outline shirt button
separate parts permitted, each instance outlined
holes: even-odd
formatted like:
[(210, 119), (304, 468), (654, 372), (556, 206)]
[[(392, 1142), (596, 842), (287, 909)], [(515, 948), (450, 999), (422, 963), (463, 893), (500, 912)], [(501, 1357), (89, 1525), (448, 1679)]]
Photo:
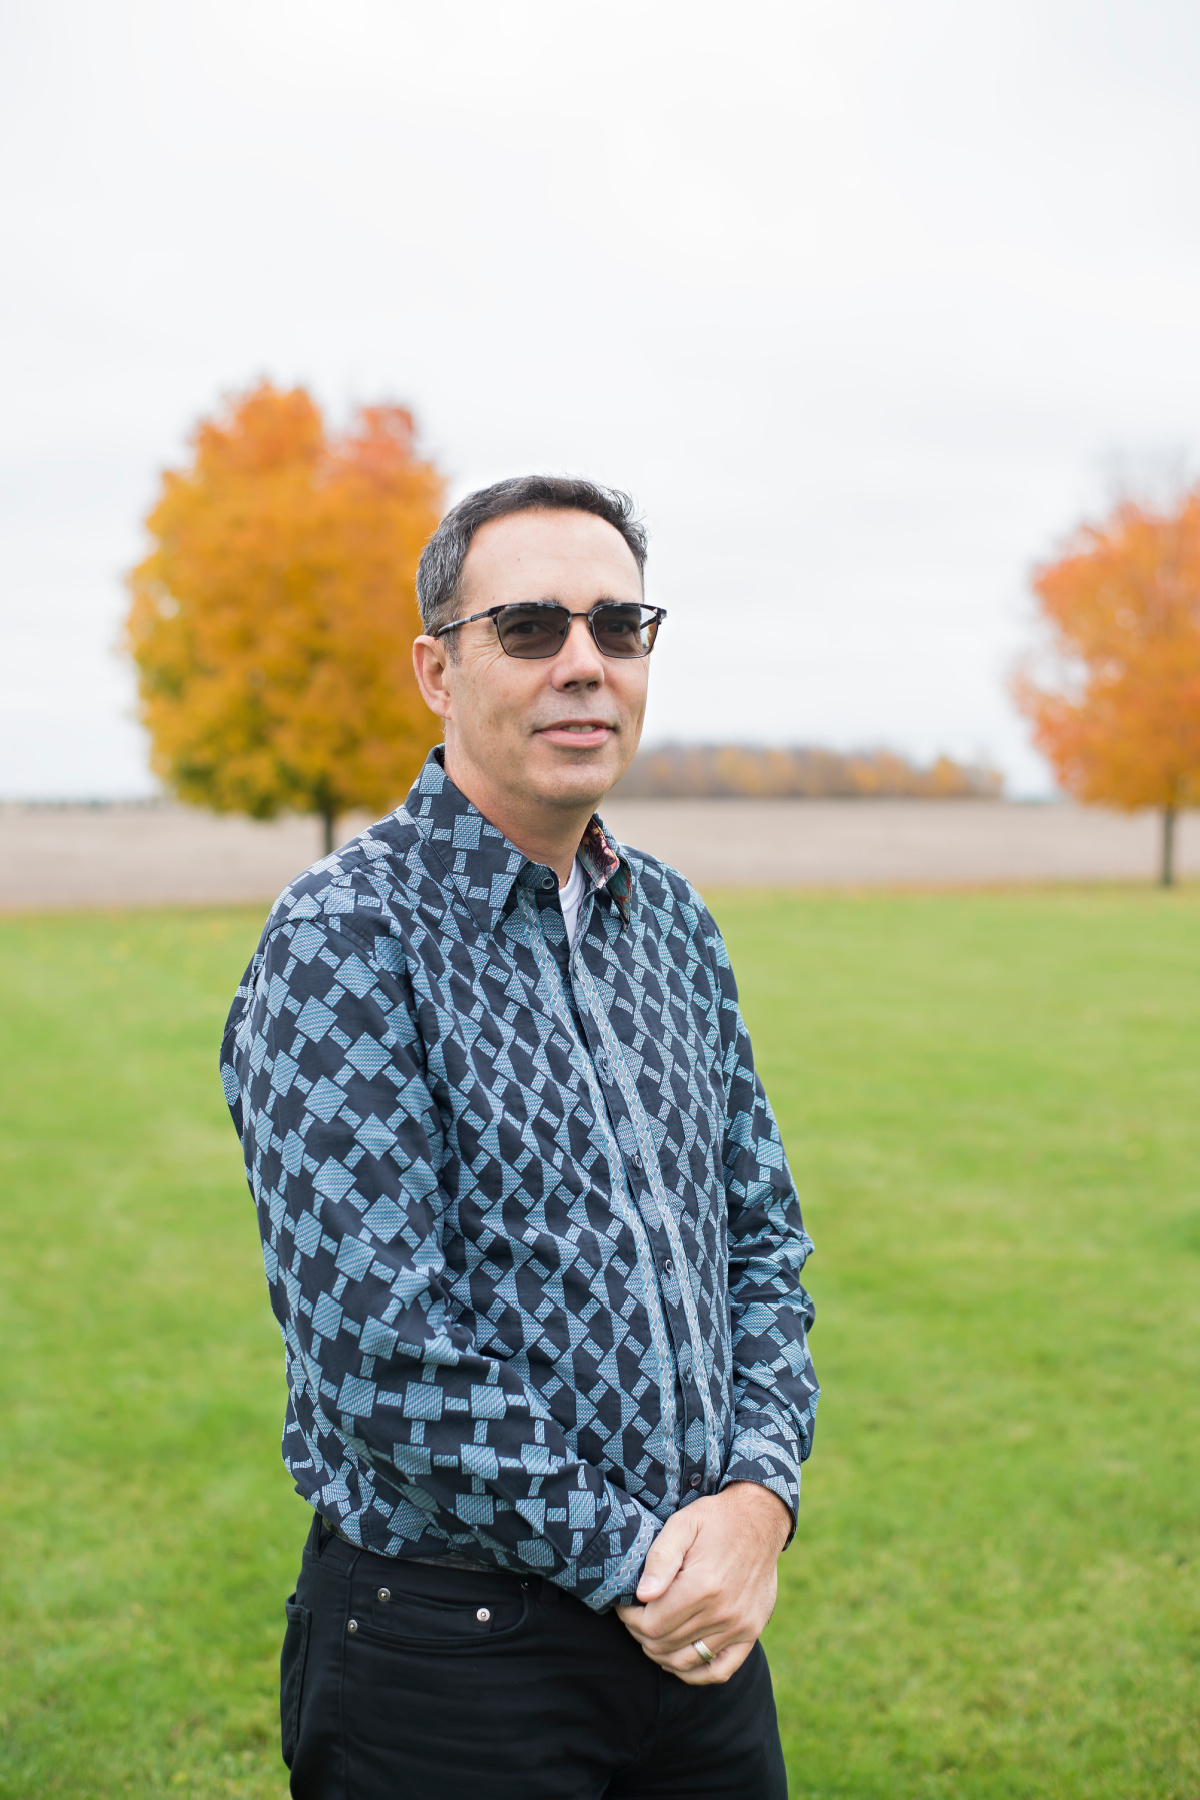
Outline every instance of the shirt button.
[(548, 874), (542, 878), (540, 885), (542, 890), (547, 893), (557, 888), (558, 885), (556, 877)]
[(689, 1487), (694, 1490), (700, 1489), (703, 1477), (698, 1473), (692, 1475), (689, 1480)]
[(596, 1065), (598, 1072), (602, 1078), (607, 1078), (609, 1074), (609, 1064), (607, 1058), (602, 1054), (596, 1057)]
[(662, 1264), (663, 1273), (668, 1276), (673, 1276), (674, 1272), (674, 1266), (672, 1260), (668, 1259)]
[(480, 1623), (488, 1623), (491, 1619), (491, 1613), (489, 1609), (485, 1607), (481, 1607), (477, 1610), (476, 1617)]
[(641, 1165), (640, 1155), (635, 1151), (630, 1154), (629, 1160), (633, 1167), (640, 1169)]

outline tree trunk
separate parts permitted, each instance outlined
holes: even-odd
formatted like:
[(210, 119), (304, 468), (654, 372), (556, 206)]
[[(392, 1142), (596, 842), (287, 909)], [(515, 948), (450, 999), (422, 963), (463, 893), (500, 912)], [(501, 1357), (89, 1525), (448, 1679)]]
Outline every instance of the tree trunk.
[(1160, 884), (1166, 887), (1173, 885), (1175, 877), (1175, 832), (1177, 813), (1173, 806), (1163, 807), (1162, 816)]
[(321, 814), (323, 825), (323, 856), (331, 855), (335, 847), (335, 836), (336, 814), (331, 808), (324, 808)]

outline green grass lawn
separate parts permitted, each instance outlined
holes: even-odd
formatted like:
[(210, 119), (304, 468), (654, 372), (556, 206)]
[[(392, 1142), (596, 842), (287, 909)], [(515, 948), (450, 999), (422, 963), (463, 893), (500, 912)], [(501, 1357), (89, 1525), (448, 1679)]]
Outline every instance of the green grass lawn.
[[(819, 1252), (811, 1268), (824, 1399), (796, 1543), (784, 1562), (780, 1607), (768, 1634), (794, 1796), (1197, 1799), (1200, 1629), (1196, 1502), (1200, 1487), (1200, 904), (1192, 894), (1064, 891), (1007, 895), (841, 898), (717, 896), (757, 1047)], [(266, 1301), (253, 1214), (215, 1072), (215, 1046), (229, 997), (260, 926), (245, 910), (0, 921), (3, 1507), (0, 1795), (283, 1796), (274, 1688), (281, 1621), (308, 1515), (280, 1466), (281, 1346)]]

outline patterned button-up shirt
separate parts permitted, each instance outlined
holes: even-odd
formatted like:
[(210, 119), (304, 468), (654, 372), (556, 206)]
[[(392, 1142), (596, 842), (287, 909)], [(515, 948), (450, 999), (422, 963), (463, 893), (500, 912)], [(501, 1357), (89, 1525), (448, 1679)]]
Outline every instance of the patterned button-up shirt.
[(774, 1119), (754, 1067), (725, 948), (709, 913), (685, 879), (650, 856), (615, 846), (594, 818), (579, 851), (587, 886), (573, 950), (567, 943), (555, 872), (526, 858), (453, 786), (435, 750), (404, 806), (293, 882), (274, 906), (228, 1017), (221, 1070), (257, 1208), (272, 1304), (284, 1337), (289, 1395), (283, 1453), (300, 1493), (355, 1543), (398, 1558), (461, 1558), (541, 1573), (599, 1610), (631, 1595), (652, 1538), (678, 1507), (737, 1480), (763, 1483), (794, 1512), (818, 1394), (805, 1341), (813, 1313), (799, 1275), (810, 1249)]

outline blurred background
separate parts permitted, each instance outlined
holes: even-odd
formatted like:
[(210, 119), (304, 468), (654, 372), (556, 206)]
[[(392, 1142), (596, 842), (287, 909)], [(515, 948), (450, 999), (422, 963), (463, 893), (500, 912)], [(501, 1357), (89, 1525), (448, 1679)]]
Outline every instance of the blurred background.
[[(9, 0), (0, 70), (7, 278), (0, 304), (4, 569), (0, 687), (0, 798), (139, 795), (150, 789), (129, 674), (115, 655), (123, 570), (139, 557), (143, 514), (196, 417), (260, 377), (306, 385), (335, 417), (378, 398), (409, 404), (453, 500), (473, 486), (528, 467), (582, 471), (633, 490), (652, 527), (651, 598), (671, 609), (672, 654), (657, 667), (649, 737), (869, 745), (994, 762), (1015, 794), (1045, 794), (1051, 785), (1004, 693), (1004, 672), (1028, 631), (1027, 570), (1121, 479), (1177, 476), (1195, 456), (1200, 45), (1193, 8), (1179, 0), (966, 6), (942, 3), (607, 5), (371, 3), (23, 4)], [(711, 656), (708, 634), (734, 601), (755, 630)]]
[[(306, 1523), (277, 1457), (284, 1384), (250, 1204), (214, 1067), (221, 1022), (275, 891), (319, 850), (313, 818), (257, 822), (175, 806), (154, 774), (122, 633), (163, 470), (189, 464), (194, 427), (264, 381), (308, 391), (338, 432), (365, 406), (404, 406), (449, 502), (488, 480), (533, 469), (583, 473), (631, 490), (651, 527), (648, 599), (670, 611), (655, 662), (645, 758), (611, 810), (618, 831), (692, 874), (722, 923), (813, 1237), (823, 1414), (769, 1644), (795, 1796), (1194, 1800), (1200, 1789), (1197, 1538), (1200, 985), (1195, 881), (1155, 892), (1163, 795), (1105, 789), (1126, 814), (1066, 802), (1087, 785), (1038, 751), (1011, 680), (1046, 619), (1030, 580), (1132, 496), (1153, 520), (1193, 494), (1200, 464), (1200, 18), (1183, 0), (733, 4), (242, 0), (0, 6), (0, 186), (6, 278), (0, 293), (0, 1192), (6, 1241), (0, 1398), (8, 1550), (0, 1563), (0, 1796), (282, 1795), (274, 1685), (283, 1613)], [(1190, 745), (1179, 809), (1199, 795), (1196, 564), (1170, 729)], [(1176, 867), (1195, 873), (1194, 819), (1182, 818)]]

